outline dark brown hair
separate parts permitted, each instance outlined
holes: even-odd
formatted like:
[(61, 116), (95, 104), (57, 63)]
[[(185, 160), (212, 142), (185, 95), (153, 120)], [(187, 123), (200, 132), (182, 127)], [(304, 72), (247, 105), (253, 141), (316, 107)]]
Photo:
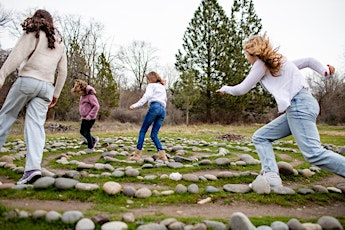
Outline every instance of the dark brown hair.
[(35, 37), (38, 38), (40, 30), (41, 30), (45, 33), (48, 40), (48, 47), (54, 50), (55, 46), (54, 44), (56, 40), (54, 34), (55, 36), (55, 32), (59, 33), (54, 26), (53, 21), (53, 19), (51, 15), (48, 11), (41, 9), (40, 9), (35, 12), (33, 16), (26, 19), (24, 21), (21, 25), (26, 33), (35, 32)]

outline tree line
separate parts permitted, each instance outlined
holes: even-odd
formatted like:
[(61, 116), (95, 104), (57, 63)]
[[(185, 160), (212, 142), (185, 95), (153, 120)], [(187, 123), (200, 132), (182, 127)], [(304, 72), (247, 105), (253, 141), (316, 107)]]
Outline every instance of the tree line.
[[(174, 66), (162, 66), (158, 64), (157, 50), (151, 43), (144, 41), (134, 41), (126, 46), (122, 46), (114, 53), (111, 41), (104, 41), (103, 34), (103, 25), (93, 20), (85, 21), (80, 16), (70, 15), (54, 15), (55, 23), (63, 36), (67, 50), (68, 60), (68, 76), (58, 103), (48, 114), (48, 119), (61, 120), (79, 120), (78, 98), (72, 97), (69, 90), (73, 87), (74, 79), (84, 79), (96, 89), (101, 108), (98, 120), (113, 119), (123, 122), (141, 122), (144, 111), (128, 112), (128, 106), (139, 99), (146, 87), (145, 73), (152, 70), (159, 72), (168, 82), (169, 102), (167, 106), (167, 122), (173, 124), (184, 123), (188, 124), (201, 122), (229, 124), (234, 123), (266, 122), (278, 115), (273, 97), (264, 90), (259, 84), (245, 95), (236, 97), (228, 95), (222, 96), (214, 92), (223, 85), (233, 85), (241, 82), (249, 72), (250, 66), (246, 59), (242, 49), (242, 42), (251, 35), (262, 33), (262, 27), (261, 20), (255, 11), (255, 6), (253, 0), (234, 0), (229, 17), (216, 0), (202, 0), (188, 26), (185, 31), (182, 41), (182, 49), (177, 50)], [(335, 103), (344, 100), (344, 74), (338, 71), (335, 77), (327, 81), (322, 81), (319, 76), (312, 75), (308, 77), (314, 93), (320, 104), (321, 110), (320, 121), (332, 124), (340, 124), (345, 122), (345, 114), (344, 103)], [(10, 31), (17, 38), (22, 32), (20, 25), (24, 18), (31, 16), (35, 9), (25, 13), (6, 12), (0, 5), (0, 28), (4, 28)], [(0, 105), (1, 105), (11, 85), (18, 76), (14, 73), (7, 78), (3, 88), (0, 92)], [(2, 50), (0, 45), (0, 67), (10, 51)]]

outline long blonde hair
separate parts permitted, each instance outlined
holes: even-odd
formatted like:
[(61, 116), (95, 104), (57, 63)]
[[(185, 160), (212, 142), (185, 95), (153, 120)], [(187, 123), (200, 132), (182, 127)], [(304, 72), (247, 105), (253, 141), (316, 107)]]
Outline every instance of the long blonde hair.
[(277, 48), (273, 49), (268, 38), (267, 39), (266, 34), (262, 36), (258, 35), (254, 35), (249, 38), (245, 43), (243, 46), (243, 48), (249, 55), (258, 57), (259, 59), (263, 61), (268, 69), (272, 75), (273, 76), (278, 76), (278, 73), (282, 65), (283, 59), (283, 55), (277, 52), (279, 48)]
[(146, 76), (148, 82), (151, 83), (158, 83), (158, 82), (162, 84), (163, 85), (165, 85), (166, 81), (161, 78), (159, 74), (153, 71), (149, 72)]

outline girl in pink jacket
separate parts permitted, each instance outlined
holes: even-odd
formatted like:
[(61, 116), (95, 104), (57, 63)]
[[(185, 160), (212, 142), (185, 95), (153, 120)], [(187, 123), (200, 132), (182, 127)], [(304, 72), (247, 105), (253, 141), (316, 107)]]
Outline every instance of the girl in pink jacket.
[(77, 79), (74, 86), (71, 90), (71, 93), (75, 95), (80, 95), (79, 110), (81, 117), (82, 121), (80, 131), (81, 135), (86, 138), (88, 146), (88, 151), (92, 153), (95, 149), (97, 142), (98, 144), (99, 138), (97, 137), (93, 137), (91, 134), (91, 129), (95, 122), (100, 107), (96, 95), (96, 90), (86, 82), (82, 80)]

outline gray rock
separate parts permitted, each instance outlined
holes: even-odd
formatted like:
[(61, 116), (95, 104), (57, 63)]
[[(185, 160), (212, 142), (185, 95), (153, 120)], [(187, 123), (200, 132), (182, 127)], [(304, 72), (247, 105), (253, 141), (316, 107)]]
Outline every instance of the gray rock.
[(135, 221), (135, 217), (133, 213), (131, 212), (126, 212), (128, 213), (124, 213), (122, 216), (122, 221), (132, 223), (136, 222)]
[(107, 194), (114, 195), (120, 193), (122, 189), (122, 187), (119, 183), (111, 181), (104, 183), (103, 186), (103, 191), (107, 193)]
[(223, 190), (228, 192), (239, 193), (246, 193), (250, 191), (251, 189), (248, 185), (242, 184), (227, 184), (223, 186)]
[(54, 185), (55, 183), (55, 178), (49, 177), (42, 177), (40, 178), (34, 182), (33, 187), (34, 185), (34, 188), (40, 189), (47, 188)]
[(136, 177), (140, 174), (139, 170), (131, 168), (128, 168), (125, 173), (127, 176)]
[(108, 215), (101, 214), (96, 216), (95, 216), (91, 218), (93, 222), (97, 223), (98, 224), (102, 224), (110, 221), (110, 219)]
[(197, 182), (199, 179), (197, 175), (188, 173), (187, 174), (183, 174), (182, 177), (182, 179), (186, 181)]
[(144, 224), (139, 226), (136, 230), (167, 230), (166, 226), (161, 224), (154, 223), (150, 223), (148, 224)]
[(191, 193), (195, 194), (199, 193), (199, 189), (198, 185), (194, 184), (190, 184), (187, 188), (188, 192)]
[(125, 174), (125, 172), (121, 170), (116, 170), (112, 172), (112, 176), (116, 177), (117, 178), (123, 177)]
[(271, 223), (271, 226), (272, 230), (289, 230), (289, 226), (283, 222), (281, 221), (275, 221)]
[(206, 224), (206, 225), (208, 229), (219, 230), (225, 230), (227, 229), (225, 224), (221, 222), (208, 220), (204, 220), (203, 223)]
[(177, 184), (179, 185), (176, 185), (175, 190), (174, 189), (175, 193), (176, 193), (180, 194), (185, 193), (188, 191), (187, 187), (181, 184)]
[(257, 227), (256, 230), (271, 230), (273, 229), (269, 226), (264, 225)]
[(289, 195), (287, 194), (292, 195), (297, 193), (292, 189), (292, 188), (284, 186), (279, 186), (275, 187), (271, 187), (271, 192), (276, 194), (285, 195)]
[(328, 189), (325, 187), (321, 185), (314, 185), (313, 188), (316, 192), (323, 193), (329, 193)]
[(294, 218), (293, 218), (289, 220), (287, 224), (290, 230), (306, 230), (305, 226), (302, 225), (298, 219)]
[(184, 230), (184, 228), (185, 224), (181, 222), (173, 222), (175, 223), (171, 223), (168, 227), (169, 230)]
[(111, 221), (113, 222), (108, 222), (104, 224), (101, 226), (101, 230), (126, 230), (128, 229), (128, 225), (126, 223), (119, 221)]
[(293, 167), (292, 165), (286, 162), (281, 161), (277, 163), (279, 171), (279, 173), (287, 175), (293, 175), (294, 172)]
[(135, 197), (140, 198), (147, 198), (151, 196), (152, 194), (151, 190), (145, 187), (143, 188), (138, 189), (135, 193)]
[(47, 222), (53, 222), (58, 220), (61, 219), (61, 214), (55, 211), (50, 211), (46, 214), (45, 219)]
[(166, 165), (170, 168), (175, 168), (173, 169), (180, 168), (184, 167), (182, 163), (178, 162), (170, 162)]
[(123, 189), (124, 196), (125, 195), (129, 197), (134, 197), (136, 192), (136, 189), (134, 187), (130, 186), (124, 186)]
[(78, 190), (87, 191), (91, 191), (99, 189), (99, 185), (90, 183), (77, 183), (75, 187), (77, 191)]
[(247, 216), (241, 212), (234, 212), (231, 216), (229, 222), (229, 230), (255, 230), (256, 228), (251, 222)]
[(319, 218), (317, 222), (322, 228), (324, 230), (343, 230), (343, 228), (339, 221), (335, 218), (331, 216), (323, 216)]
[(217, 158), (216, 160), (215, 158), (215, 163), (218, 165), (230, 165), (231, 161), (227, 158)]
[(307, 188), (301, 188), (299, 189), (298, 190), (298, 194), (306, 195), (307, 194), (313, 194), (316, 192), (314, 190)]
[(61, 218), (62, 222), (68, 224), (72, 224), (76, 223), (76, 222), (84, 217), (82, 212), (75, 210), (70, 210), (72, 211), (68, 211), (64, 212)]
[(66, 178), (56, 178), (55, 181), (55, 187), (58, 189), (70, 189), (75, 187), (75, 186), (78, 182), (77, 180)]
[(213, 186), (206, 186), (205, 191), (208, 193), (212, 193), (219, 192), (219, 189)]
[(202, 160), (197, 164), (202, 165), (211, 165), (212, 164), (211, 160), (207, 159), (203, 159), (205, 160)]
[(45, 217), (47, 213), (47, 211), (43, 210), (35, 210), (32, 214), (33, 219), (36, 219), (45, 218)]
[[(207, 227), (205, 223), (199, 223), (195, 224), (194, 226), (192, 226), (191, 230), (207, 230)], [(187, 229), (187, 226), (185, 226), (185, 230)]]
[(95, 229), (95, 225), (93, 221), (91, 219), (87, 218), (83, 218), (81, 219), (80, 219), (77, 223), (75, 227), (75, 230), (93, 230)]

